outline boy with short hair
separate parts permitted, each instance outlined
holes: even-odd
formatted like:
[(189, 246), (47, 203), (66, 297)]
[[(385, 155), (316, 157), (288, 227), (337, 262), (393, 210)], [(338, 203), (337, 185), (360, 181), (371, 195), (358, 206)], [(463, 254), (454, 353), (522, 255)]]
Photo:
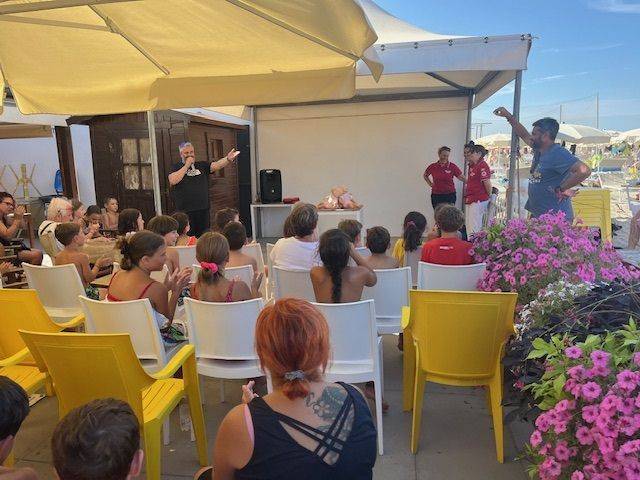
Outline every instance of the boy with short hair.
[[(167, 247), (171, 247), (175, 246), (179, 236), (178, 230), (179, 226), (178, 221), (172, 217), (167, 215), (159, 215), (152, 218), (147, 225), (147, 229), (163, 237)], [(174, 250), (167, 250), (166, 257), (166, 263), (169, 273), (173, 273), (176, 269), (180, 269), (178, 253)], [(185, 265), (184, 268), (190, 268), (190, 265)]]
[(28, 396), (22, 387), (12, 380), (4, 376), (0, 376), (0, 480), (37, 480), (39, 476), (30, 468), (9, 468), (1, 466), (9, 457), (14, 444), (15, 437), (21, 425), (29, 412), (29, 401)]
[(340, 221), (337, 228), (345, 233), (349, 238), (352, 244), (357, 248), (362, 246), (361, 233), (363, 226), (359, 221), (352, 219), (347, 219)]
[(434, 264), (449, 265), (468, 265), (474, 263), (472, 256), (469, 252), (472, 247), (472, 243), (458, 239), (458, 231), (464, 224), (464, 216), (460, 210), (452, 205), (445, 205), (438, 210), (436, 216), (436, 222), (441, 231), (441, 237), (428, 241), (423, 245), (422, 252), (421, 261)]
[(223, 230), (226, 225), (231, 222), (239, 222), (239, 212), (235, 208), (223, 208), (216, 212), (214, 219), (214, 224), (213, 231), (222, 233)]
[(72, 264), (76, 266), (84, 286), (87, 297), (96, 300), (100, 300), (98, 289), (90, 285), (93, 280), (95, 280), (101, 269), (111, 264), (112, 260), (109, 258), (102, 257), (97, 260), (92, 268), (89, 264), (89, 256), (85, 253), (81, 252), (80, 249), (85, 243), (86, 239), (85, 235), (78, 224), (69, 222), (70, 223), (61, 223), (56, 226), (55, 233), (55, 237), (64, 247), (62, 251), (55, 256), (54, 261), (54, 265), (61, 265)]
[(227, 239), (229, 246), (229, 259), (226, 267), (239, 267), (249, 265), (253, 267), (254, 273), (259, 273), (257, 270), (257, 262), (255, 258), (245, 254), (241, 251), (247, 240), (246, 230), (243, 224), (239, 222), (229, 222), (224, 228), (222, 233)]
[(130, 406), (121, 400), (111, 398), (92, 401), (71, 411), (59, 422), (54, 431), (51, 444), (54, 467), (60, 480), (127, 480), (138, 477), (141, 473), (144, 454), (140, 447), (140, 433), (138, 420)]
[(390, 246), (390, 242), (391, 240), (389, 231), (385, 228), (381, 226), (378, 226), (367, 229), (366, 247), (371, 251), (371, 256), (365, 259), (370, 268), (375, 269), (393, 269), (399, 267), (399, 261), (395, 258), (386, 254)]

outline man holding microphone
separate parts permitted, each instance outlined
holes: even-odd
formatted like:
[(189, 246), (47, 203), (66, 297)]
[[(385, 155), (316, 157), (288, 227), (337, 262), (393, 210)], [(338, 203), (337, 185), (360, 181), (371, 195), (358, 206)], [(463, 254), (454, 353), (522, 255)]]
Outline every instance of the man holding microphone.
[(184, 142), (179, 145), (181, 161), (172, 165), (171, 172), (168, 177), (169, 183), (173, 188), (173, 198), (177, 210), (185, 212), (189, 217), (190, 228), (191, 234), (197, 237), (209, 229), (210, 223), (209, 187), (208, 174), (224, 168), (236, 159), (240, 152), (233, 148), (224, 158), (210, 163), (205, 161), (196, 161), (194, 147), (190, 142)]

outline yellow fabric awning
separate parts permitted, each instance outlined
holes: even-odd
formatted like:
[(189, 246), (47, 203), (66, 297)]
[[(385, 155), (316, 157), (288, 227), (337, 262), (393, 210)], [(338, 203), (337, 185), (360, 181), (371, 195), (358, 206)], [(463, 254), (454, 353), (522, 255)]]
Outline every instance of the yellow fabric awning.
[(6, 0), (0, 3), (0, 87), (10, 86), (20, 112), (81, 115), (118, 113), (199, 106), (254, 105), (348, 98), (355, 94), (355, 64), (361, 57), (378, 78), (383, 66), (366, 50), (378, 39), (356, 0)]

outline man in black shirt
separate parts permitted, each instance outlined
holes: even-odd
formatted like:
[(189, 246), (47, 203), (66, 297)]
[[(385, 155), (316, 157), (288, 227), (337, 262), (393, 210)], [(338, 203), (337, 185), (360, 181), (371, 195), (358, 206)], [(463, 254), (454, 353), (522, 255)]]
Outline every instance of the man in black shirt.
[(210, 224), (209, 213), (209, 187), (208, 174), (222, 169), (235, 160), (240, 152), (233, 149), (222, 159), (209, 163), (205, 161), (195, 161), (195, 154), (193, 145), (189, 142), (182, 142), (179, 147), (181, 161), (172, 165), (171, 172), (168, 177), (169, 183), (173, 188), (173, 198), (177, 210), (185, 212), (188, 216), (192, 235), (198, 237), (208, 229)]

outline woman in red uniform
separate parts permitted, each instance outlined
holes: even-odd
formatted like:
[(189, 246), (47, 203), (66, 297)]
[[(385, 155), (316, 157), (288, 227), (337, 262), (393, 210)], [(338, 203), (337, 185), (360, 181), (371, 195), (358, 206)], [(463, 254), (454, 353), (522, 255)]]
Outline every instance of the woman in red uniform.
[(472, 235), (482, 230), (483, 226), (484, 215), (486, 214), (492, 189), (490, 168), (484, 160), (487, 150), (481, 145), (474, 145), (469, 156), (468, 179), (465, 189), (465, 218), (467, 235)]
[(438, 149), (438, 161), (430, 164), (424, 172), (423, 177), (432, 189), (431, 197), (431, 201), (433, 208), (442, 203), (446, 203), (455, 205), (456, 201), (456, 192), (453, 177), (457, 178), (464, 183), (464, 176), (458, 166), (449, 161), (449, 157), (451, 149), (447, 146), (443, 146)]

